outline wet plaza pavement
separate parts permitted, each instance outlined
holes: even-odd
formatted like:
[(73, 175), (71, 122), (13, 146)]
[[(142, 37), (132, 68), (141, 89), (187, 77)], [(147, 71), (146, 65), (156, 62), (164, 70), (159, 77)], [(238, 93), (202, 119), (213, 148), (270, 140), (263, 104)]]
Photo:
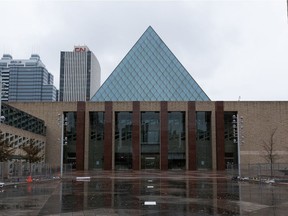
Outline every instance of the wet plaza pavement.
[[(151, 171), (135, 172), (121, 171), (117, 172), (97, 171), (92, 172), (76, 172), (64, 177), (62, 180), (54, 180), (21, 184), (14, 186), (7, 186), (0, 190), (0, 215), (43, 215), (61, 215), (66, 216), (71, 215), (75, 216), (110, 215), (114, 216), (121, 215), (205, 215), (288, 215), (288, 185), (254, 184), (246, 182), (236, 182), (224, 173), (203, 171), (173, 171), (165, 172)], [(90, 177), (90, 181), (76, 181), (76, 176), (83, 176)]]

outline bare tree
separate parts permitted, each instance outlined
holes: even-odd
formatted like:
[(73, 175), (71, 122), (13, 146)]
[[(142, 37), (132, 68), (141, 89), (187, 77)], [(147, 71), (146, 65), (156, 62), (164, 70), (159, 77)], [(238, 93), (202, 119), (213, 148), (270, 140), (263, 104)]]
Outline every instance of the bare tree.
[(4, 137), (4, 133), (0, 130), (0, 162), (5, 162), (9, 160), (10, 160), (10, 158), (14, 155), (15, 149), (14, 147), (13, 149), (13, 145), (9, 140), (9, 139)]
[(43, 157), (44, 156), (40, 154), (41, 150), (36, 144), (36, 143), (35, 139), (30, 139), (28, 144), (24, 145), (23, 145), (21, 149), (25, 152), (25, 155), (22, 157), (28, 161), (29, 163), (29, 172), (31, 176), (31, 167), (32, 163), (35, 163), (41, 161)]
[(263, 140), (262, 149), (263, 147), (264, 154), (261, 156), (269, 163), (270, 167), (270, 173), (271, 179), (273, 176), (273, 164), (279, 159), (279, 155), (276, 152), (276, 143), (274, 137), (275, 139), (275, 134), (278, 128), (276, 127), (277, 128), (273, 129), (270, 135), (268, 140), (266, 141)]

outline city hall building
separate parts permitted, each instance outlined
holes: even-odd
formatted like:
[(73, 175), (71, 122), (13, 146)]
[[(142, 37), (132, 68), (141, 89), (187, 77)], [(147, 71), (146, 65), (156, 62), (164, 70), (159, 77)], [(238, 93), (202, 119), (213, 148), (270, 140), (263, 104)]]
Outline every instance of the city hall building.
[[(90, 101), (66, 102), (12, 102), (8, 105), (43, 121), (45, 126), (45, 134), (40, 137), (45, 140), (45, 162), (57, 166), (64, 164), (74, 164), (77, 170), (145, 170), (149, 169), (162, 170), (224, 170), (231, 164), (243, 166), (248, 164), (267, 163), (268, 150), (271, 146), (271, 152), (275, 157), (275, 163), (287, 163), (288, 101), (249, 101), (211, 101), (206, 94), (151, 27), (149, 27), (102, 85)], [(8, 124), (9, 116), (5, 116), (4, 126), (6, 131), (14, 124)], [(26, 134), (19, 128), (23, 136), (31, 136), (31, 132)]]

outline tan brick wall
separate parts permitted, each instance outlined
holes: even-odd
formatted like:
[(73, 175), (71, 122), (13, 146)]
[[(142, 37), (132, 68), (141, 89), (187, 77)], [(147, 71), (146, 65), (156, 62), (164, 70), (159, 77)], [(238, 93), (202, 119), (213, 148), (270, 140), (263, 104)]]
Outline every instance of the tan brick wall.
[(113, 102), (113, 109), (114, 113), (116, 111), (132, 111), (133, 109), (133, 103), (131, 102)]
[(170, 102), (169, 100), (168, 105), (168, 111), (187, 111), (188, 105), (188, 103), (186, 102)]
[(276, 163), (288, 163), (288, 135), (288, 102), (279, 102), (273, 101), (269, 102), (265, 101), (253, 102), (245, 102), (239, 101), (237, 102), (225, 102), (224, 107), (225, 111), (238, 111), (239, 116), (243, 117), (243, 124), (242, 134), (244, 143), (240, 145), (241, 164), (266, 163), (264, 158), (265, 152), (263, 146), (264, 142), (269, 143), (271, 136), (272, 131), (276, 129), (274, 137), (275, 145), (275, 150), (279, 157)]
[(214, 112), (215, 110), (215, 103), (213, 102), (196, 102), (196, 111), (209, 111)]
[(143, 111), (160, 111), (160, 102), (140, 102), (140, 110)]
[(94, 102), (86, 102), (86, 111), (105, 111), (105, 102), (96, 102), (98, 103)]

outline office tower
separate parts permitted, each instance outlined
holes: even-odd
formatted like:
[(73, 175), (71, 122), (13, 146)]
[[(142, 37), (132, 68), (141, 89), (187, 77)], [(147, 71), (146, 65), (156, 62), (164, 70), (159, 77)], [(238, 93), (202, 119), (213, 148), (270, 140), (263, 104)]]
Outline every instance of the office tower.
[(11, 55), (7, 54), (4, 54), (0, 61), (0, 70), (2, 78), (2, 101), (17, 101), (21, 102), (34, 101), (56, 101), (56, 88), (53, 84), (53, 75), (48, 72), (45, 66), (40, 59), (40, 56), (37, 54), (32, 54), (30, 59), (13, 59)]
[(100, 86), (100, 73), (101, 71), (99, 63), (93, 52), (91, 52), (87, 46), (75, 46), (73, 51), (61, 51), (60, 68), (60, 91), (59, 93), (60, 101), (89, 101), (96, 92)]

